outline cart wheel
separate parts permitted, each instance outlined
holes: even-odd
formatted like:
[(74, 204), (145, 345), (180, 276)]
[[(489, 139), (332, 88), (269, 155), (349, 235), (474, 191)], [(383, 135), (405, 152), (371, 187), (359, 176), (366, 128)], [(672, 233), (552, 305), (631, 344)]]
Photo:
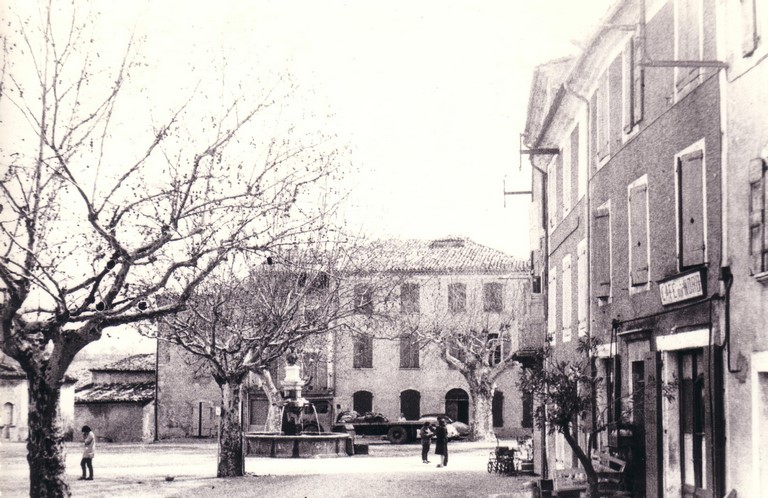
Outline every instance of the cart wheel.
[(488, 473), (492, 473), (493, 471), (493, 466), (494, 466), (493, 462), (488, 461), (487, 468)]

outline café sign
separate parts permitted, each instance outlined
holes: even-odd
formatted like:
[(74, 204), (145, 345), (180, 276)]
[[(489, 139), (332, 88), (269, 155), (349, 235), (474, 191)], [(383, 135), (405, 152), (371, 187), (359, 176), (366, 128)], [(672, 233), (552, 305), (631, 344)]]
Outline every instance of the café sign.
[(705, 281), (702, 268), (697, 271), (676, 276), (659, 283), (659, 289), (662, 305), (668, 305), (705, 296)]

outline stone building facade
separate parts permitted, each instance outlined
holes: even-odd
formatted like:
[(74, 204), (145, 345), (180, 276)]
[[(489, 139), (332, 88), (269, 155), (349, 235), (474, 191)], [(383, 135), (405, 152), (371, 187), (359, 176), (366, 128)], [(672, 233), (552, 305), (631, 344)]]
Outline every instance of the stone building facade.
[[(728, 44), (722, 31), (735, 13), (761, 3), (718, 0), (642, 0), (615, 2), (585, 45), (583, 53), (564, 67), (562, 61), (541, 65), (534, 80), (525, 135), (534, 168), (534, 211), (542, 214), (536, 227), (535, 266), (545, 273), (549, 343), (564, 356), (575, 335), (598, 338), (603, 344), (596, 359), (599, 376), (606, 380), (595, 408), (627, 438), (601, 437), (600, 446), (626, 458), (634, 496), (722, 496), (736, 484), (726, 471), (726, 462), (745, 451), (728, 444), (734, 454), (726, 455), (726, 399), (728, 339), (726, 292), (735, 260), (745, 266), (748, 255), (745, 200), (748, 182), (742, 177), (736, 191), (731, 188), (730, 170), (746, 170), (730, 163), (735, 154), (758, 156), (759, 150), (745, 151), (741, 139), (750, 137), (753, 146), (763, 140), (765, 119), (752, 112), (758, 128), (747, 115), (723, 114), (728, 105), (736, 106), (764, 81), (758, 72), (740, 82), (746, 89), (734, 98), (728, 78), (739, 80), (725, 62)], [(549, 469), (575, 466), (573, 455), (557, 436), (545, 439)], [(748, 315), (747, 308), (765, 299), (758, 275), (742, 282), (744, 320), (754, 319), (759, 303)], [(753, 128), (745, 135), (730, 135), (734, 126)], [(734, 211), (744, 230), (731, 232)], [(674, 397), (661, 396), (662, 387), (674, 389)], [(758, 345), (746, 341), (741, 347), (756, 350)], [(765, 327), (764, 313), (753, 330)]]
[(75, 395), (75, 417), (79, 424), (90, 426), (99, 439), (112, 442), (137, 441), (150, 441), (154, 439), (155, 429), (155, 383), (156, 377), (155, 354), (139, 354), (130, 356), (103, 366), (90, 369), (91, 381), (85, 385), (77, 388)]

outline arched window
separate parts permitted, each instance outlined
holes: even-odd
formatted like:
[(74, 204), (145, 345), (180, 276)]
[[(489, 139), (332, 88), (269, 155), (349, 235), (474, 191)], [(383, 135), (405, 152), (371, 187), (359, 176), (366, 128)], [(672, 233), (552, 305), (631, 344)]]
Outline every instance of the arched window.
[(418, 420), (420, 417), (420, 395), (419, 391), (413, 390), (406, 390), (401, 392), (400, 399), (400, 411), (406, 420)]
[(492, 402), (492, 411), (493, 427), (503, 427), (504, 425), (503, 411), (504, 403), (504, 395), (502, 391), (496, 390)]
[(9, 426), (14, 424), (14, 407), (13, 403), (6, 402), (3, 407), (3, 426)]
[(447, 392), (445, 396), (445, 412), (451, 419), (468, 424), (469, 422), (469, 397), (466, 391), (458, 387)]
[(360, 414), (372, 412), (372, 400), (373, 396), (371, 392), (365, 391), (358, 391), (353, 394), (353, 410)]

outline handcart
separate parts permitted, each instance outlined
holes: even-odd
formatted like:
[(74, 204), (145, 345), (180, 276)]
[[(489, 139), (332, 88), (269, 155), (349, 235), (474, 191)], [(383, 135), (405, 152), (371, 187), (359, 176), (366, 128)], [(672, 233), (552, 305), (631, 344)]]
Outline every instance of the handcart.
[(494, 450), (490, 452), (487, 467), (488, 473), (497, 472), (495, 473), (511, 475), (516, 470), (514, 458), (515, 456), (515, 450), (505, 446), (497, 446)]

